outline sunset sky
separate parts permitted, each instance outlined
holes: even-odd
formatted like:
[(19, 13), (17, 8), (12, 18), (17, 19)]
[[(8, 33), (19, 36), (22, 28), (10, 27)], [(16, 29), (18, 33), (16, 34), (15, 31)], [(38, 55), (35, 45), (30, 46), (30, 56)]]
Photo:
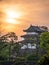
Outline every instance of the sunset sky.
[(8, 32), (12, 32), (11, 31), (16, 33), (17, 36), (21, 36), (24, 32), (23, 31), (23, 29), (25, 29), (29, 27), (29, 25), (33, 24), (31, 25), (36, 25), (41, 26), (39, 25), (43, 26), (43, 25), (48, 27), (49, 29), (49, 0), (0, 0), (0, 25), (1, 23), (0, 28), (1, 26), (0, 31), (1, 29), (5, 32), (4, 33)]

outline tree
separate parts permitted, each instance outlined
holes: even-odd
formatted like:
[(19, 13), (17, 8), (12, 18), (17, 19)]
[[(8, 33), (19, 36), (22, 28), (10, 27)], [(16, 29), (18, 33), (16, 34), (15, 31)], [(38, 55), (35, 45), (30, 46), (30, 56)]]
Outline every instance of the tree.
[(6, 34), (1, 37), (0, 36), (0, 41), (7, 43), (15, 43), (17, 40), (18, 39), (15, 33), (14, 32), (10, 32)]
[(38, 58), (36, 54), (29, 54), (28, 58), (27, 56), (27, 61), (37, 61), (37, 57)]
[(40, 47), (43, 48), (47, 53), (49, 50), (49, 32), (45, 32), (41, 34), (40, 37)]
[(48, 56), (47, 54), (43, 56), (37, 64), (38, 65), (49, 65), (49, 54)]
[[(42, 55), (40, 58), (40, 59), (37, 65), (49, 65), (49, 32), (43, 32), (42, 34), (41, 32), (40, 39), (40, 48), (41, 48), (43, 52), (41, 53)], [(43, 55), (43, 53), (44, 53), (44, 54)]]
[[(15, 33), (14, 32), (10, 32), (10, 33), (4, 35), (0, 37), (0, 56), (8, 58), (9, 57), (10, 57), (11, 52), (14, 47), (14, 43), (17, 41), (17, 37)], [(3, 55), (3, 53), (4, 53), (4, 54)]]

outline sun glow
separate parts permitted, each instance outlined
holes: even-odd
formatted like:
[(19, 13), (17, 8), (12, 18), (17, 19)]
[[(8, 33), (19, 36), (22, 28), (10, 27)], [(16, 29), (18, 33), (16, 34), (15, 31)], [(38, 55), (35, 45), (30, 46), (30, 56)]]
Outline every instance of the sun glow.
[(21, 12), (13, 10), (14, 9), (9, 9), (7, 10), (6, 11), (6, 22), (13, 24), (18, 24), (21, 23), (17, 20), (20, 18), (21, 18), (22, 14)]
[(6, 12), (8, 13), (7, 14), (9, 18), (19, 18), (21, 16), (19, 12), (15, 12), (14, 10), (10, 10)]

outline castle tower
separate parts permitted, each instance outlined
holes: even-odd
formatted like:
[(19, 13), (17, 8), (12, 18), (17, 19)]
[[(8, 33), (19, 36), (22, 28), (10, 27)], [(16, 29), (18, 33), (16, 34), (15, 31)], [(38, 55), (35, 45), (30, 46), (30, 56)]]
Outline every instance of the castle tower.
[(21, 36), (21, 37), (25, 39), (19, 42), (21, 43), (28, 44), (28, 43), (35, 44), (33, 43), (37, 42), (37, 37), (43, 32), (45, 31), (41, 30), (38, 26), (32, 26), (32, 25), (27, 29), (22, 31), (26, 32), (26, 34)]

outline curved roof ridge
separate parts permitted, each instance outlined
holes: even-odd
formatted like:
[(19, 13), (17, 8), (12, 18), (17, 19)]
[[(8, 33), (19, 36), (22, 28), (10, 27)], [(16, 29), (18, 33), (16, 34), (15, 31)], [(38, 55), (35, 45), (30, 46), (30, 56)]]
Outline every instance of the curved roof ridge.
[(29, 25), (31, 26), (27, 29), (22, 31), (27, 32), (41, 32), (42, 31), (39, 26), (35, 26)]

